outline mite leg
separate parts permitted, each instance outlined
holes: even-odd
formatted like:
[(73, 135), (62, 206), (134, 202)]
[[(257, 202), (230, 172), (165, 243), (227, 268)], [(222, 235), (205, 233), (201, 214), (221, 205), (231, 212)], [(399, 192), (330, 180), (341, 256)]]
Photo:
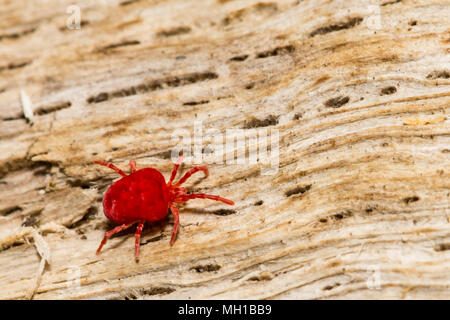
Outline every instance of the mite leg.
[(135, 256), (137, 261), (139, 258), (139, 254), (140, 240), (141, 234), (144, 226), (144, 222), (145, 221), (141, 220), (138, 225), (137, 228), (135, 235)]
[(200, 198), (203, 199), (209, 199), (222, 202), (229, 205), (234, 205), (234, 202), (228, 199), (220, 197), (220, 196), (204, 194), (200, 193), (194, 194), (196, 193), (192, 194), (189, 194), (183, 197), (183, 202), (192, 199)]
[(209, 171), (207, 167), (208, 166), (196, 166), (187, 172), (176, 184), (176, 185), (180, 185), (184, 183), (190, 176), (199, 171), (203, 171), (206, 177), (207, 176), (209, 175)]
[(136, 164), (135, 160), (130, 160), (129, 163), (130, 168), (131, 168), (132, 173), (136, 172), (137, 168), (136, 170)]
[(178, 169), (182, 162), (184, 157), (182, 154), (178, 159), (176, 163), (174, 165), (173, 171), (172, 171), (170, 179), (168, 183), (168, 185), (171, 185), (173, 181), (174, 180), (177, 173)]
[(108, 162), (102, 161), (93, 161), (96, 163), (100, 165), (102, 165), (112, 169), (124, 177), (127, 176), (124, 172), (113, 164)]
[(169, 204), (169, 206), (174, 216), (174, 224), (172, 232), (172, 236), (170, 242), (171, 247), (174, 244), (176, 237), (178, 229), (179, 223), (179, 212), (177, 207), (171, 204)]
[(104, 237), (101, 243), (96, 252), (96, 254), (99, 254), (102, 248), (110, 237), (114, 234), (119, 232), (128, 228), (137, 222), (138, 221), (128, 224), (124, 224), (113, 229), (105, 233)]

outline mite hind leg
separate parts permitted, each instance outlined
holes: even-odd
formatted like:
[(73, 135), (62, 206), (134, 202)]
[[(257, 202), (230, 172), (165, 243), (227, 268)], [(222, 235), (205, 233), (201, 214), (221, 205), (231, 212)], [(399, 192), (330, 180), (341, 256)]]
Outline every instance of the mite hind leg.
[(135, 254), (136, 260), (139, 260), (139, 256), (140, 240), (141, 235), (144, 225), (144, 221), (142, 220), (140, 220), (136, 230), (135, 237)]
[(137, 222), (138, 221), (128, 224), (124, 224), (113, 229), (105, 233), (104, 237), (101, 243), (96, 252), (96, 254), (99, 254), (102, 248), (106, 243), (109, 238), (116, 233), (117, 233), (128, 228)]
[(169, 206), (174, 216), (174, 224), (171, 237), (170, 244), (172, 246), (174, 244), (176, 237), (179, 225), (179, 213), (178, 208), (174, 205), (170, 204)]

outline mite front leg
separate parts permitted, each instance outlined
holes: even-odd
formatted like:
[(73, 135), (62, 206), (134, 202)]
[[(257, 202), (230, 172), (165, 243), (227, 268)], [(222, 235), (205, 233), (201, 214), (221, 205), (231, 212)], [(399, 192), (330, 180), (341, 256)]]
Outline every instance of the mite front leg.
[(102, 165), (112, 169), (112, 170), (116, 171), (116, 172), (124, 177), (127, 176), (124, 172), (113, 164), (109, 162), (101, 161), (93, 161), (96, 163), (100, 165)]
[(136, 161), (134, 160), (130, 160), (129, 163), (129, 165), (131, 169), (132, 173), (136, 172), (137, 168), (136, 170)]
[(184, 157), (182, 154), (178, 159), (176, 163), (174, 164), (174, 168), (173, 168), (169, 182), (168, 181), (167, 185), (171, 185), (173, 181), (174, 180), (177, 173), (178, 169), (182, 162)]
[(174, 216), (174, 226), (172, 231), (172, 235), (170, 243), (171, 247), (174, 244), (176, 237), (178, 229), (179, 223), (179, 212), (177, 207), (171, 204), (169, 204), (169, 206)]
[(117, 233), (128, 228), (137, 222), (138, 221), (128, 224), (124, 224), (113, 229), (105, 233), (104, 237), (101, 243), (96, 252), (96, 254), (99, 254), (102, 248), (110, 237), (116, 233)]
[(193, 194), (189, 194), (183, 197), (183, 202), (187, 201), (191, 199), (201, 198), (202, 199), (209, 199), (222, 202), (229, 205), (234, 205), (234, 202), (231, 200), (224, 198), (220, 197), (220, 196), (204, 194), (200, 193), (195, 193)]
[(199, 171), (203, 171), (206, 177), (209, 175), (209, 171), (207, 167), (208, 166), (196, 166), (187, 172), (176, 184), (178, 186), (182, 184), (191, 176), (195, 173)]
[(135, 254), (136, 260), (139, 260), (139, 254), (140, 240), (141, 234), (144, 226), (144, 222), (145, 221), (141, 220), (138, 225), (137, 228), (135, 235)]

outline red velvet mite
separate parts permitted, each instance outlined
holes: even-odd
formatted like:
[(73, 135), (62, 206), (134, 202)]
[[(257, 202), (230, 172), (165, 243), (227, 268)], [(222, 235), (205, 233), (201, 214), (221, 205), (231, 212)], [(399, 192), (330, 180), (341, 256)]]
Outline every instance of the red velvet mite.
[(209, 174), (207, 166), (197, 166), (188, 171), (177, 183), (173, 183), (178, 169), (184, 156), (180, 156), (174, 167), (169, 180), (167, 184), (162, 174), (157, 170), (153, 168), (144, 168), (136, 171), (136, 162), (132, 159), (129, 163), (132, 173), (128, 175), (112, 163), (101, 161), (93, 161), (96, 163), (111, 168), (123, 177), (111, 185), (106, 192), (103, 199), (104, 214), (109, 220), (120, 225), (106, 233), (96, 253), (99, 254), (106, 241), (114, 234), (126, 229), (135, 224), (138, 223), (137, 229), (135, 235), (135, 253), (136, 259), (139, 259), (139, 254), (140, 238), (145, 221), (157, 221), (162, 219), (167, 215), (169, 207), (174, 217), (174, 223), (170, 245), (174, 244), (179, 224), (179, 212), (175, 204), (185, 202), (191, 199), (201, 198), (219, 201), (229, 205), (234, 205), (233, 201), (218, 196), (199, 193), (187, 194), (186, 189), (181, 186), (190, 176), (199, 171), (203, 171), (206, 177)]

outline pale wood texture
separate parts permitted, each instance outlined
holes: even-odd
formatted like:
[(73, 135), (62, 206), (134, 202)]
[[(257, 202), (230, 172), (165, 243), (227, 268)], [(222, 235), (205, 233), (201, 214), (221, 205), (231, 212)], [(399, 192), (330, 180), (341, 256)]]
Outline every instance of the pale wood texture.
[[(450, 100), (450, 53), (449, 2), (443, 0), (355, 1), (205, 1), (79, 1), (82, 21), (81, 30), (68, 30), (66, 9), (74, 0), (32, 1), (0, 0), (0, 299), (23, 299), (33, 287), (41, 259), (32, 241), (33, 227), (41, 233), (52, 254), (34, 298), (223, 299), (306, 299), (343, 298), (444, 299), (450, 297), (450, 160), (450, 147), (448, 111)], [(259, 126), (280, 131), (280, 167), (277, 176), (262, 176), (258, 165), (211, 164), (209, 178), (193, 177), (186, 187), (234, 199), (234, 208), (207, 200), (195, 200), (181, 207), (181, 229), (175, 246), (169, 246), (173, 217), (146, 227), (142, 239), (140, 263), (135, 263), (133, 231), (112, 238), (98, 257), (94, 253), (106, 230), (113, 228), (102, 213), (101, 199), (107, 187), (120, 176), (91, 162), (95, 160), (110, 160), (128, 172), (128, 161), (136, 158), (138, 168), (156, 167), (168, 178), (172, 165), (169, 157), (172, 131), (181, 128), (192, 132), (195, 119), (203, 119), (203, 127), (221, 130)], [(33, 126), (23, 117), (19, 90), (27, 93), (34, 107)]]

